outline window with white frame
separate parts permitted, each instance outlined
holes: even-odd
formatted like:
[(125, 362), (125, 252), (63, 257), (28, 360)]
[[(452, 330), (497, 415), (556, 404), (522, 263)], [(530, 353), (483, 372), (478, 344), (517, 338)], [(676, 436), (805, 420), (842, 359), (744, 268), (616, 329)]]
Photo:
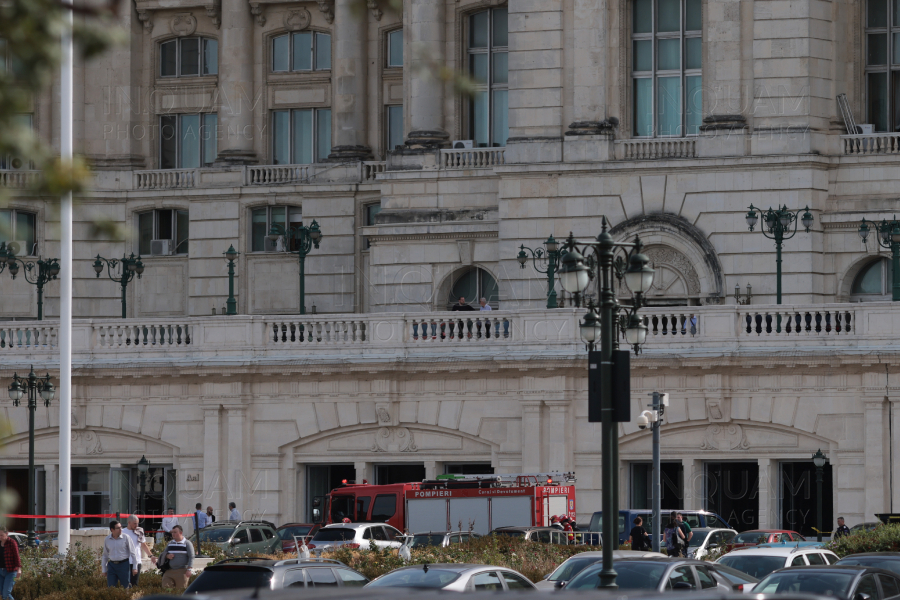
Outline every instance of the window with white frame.
[(218, 41), (210, 38), (194, 37), (187, 37), (167, 41), (160, 44), (160, 77), (192, 77), (214, 75), (218, 74)]
[[(6, 155), (0, 154), (0, 170), (11, 170), (34, 169), (33, 163), (26, 161), (19, 157), (11, 155)], [(33, 132), (33, 116), (30, 114), (20, 114), (12, 116), (13, 123), (30, 131)]]
[(403, 66), (403, 47), (404, 41), (402, 28), (387, 33), (386, 38), (387, 43), (386, 54), (386, 66), (389, 68), (398, 68)]
[(0, 211), (0, 243), (7, 243), (14, 242), (18, 245), (14, 249), (16, 254), (22, 256), (37, 256), (36, 214), (15, 209), (8, 209)]
[[(273, 252), (285, 250), (284, 235), (272, 242), (268, 237), (273, 225), (278, 227), (279, 231), (286, 232), (292, 227), (302, 226), (303, 222), (301, 207), (287, 206), (268, 206), (251, 209), (251, 252)], [(294, 251), (298, 249), (298, 242), (292, 238), (287, 250)]]
[(188, 253), (189, 233), (189, 214), (188, 210), (166, 209), (158, 209), (137, 214), (138, 240), (138, 253), (142, 256), (167, 255), (183, 255)]
[(866, 104), (867, 122), (873, 124), (875, 132), (894, 132), (900, 130), (900, 2), (885, 0), (867, 0), (865, 7)]
[(164, 115), (160, 117), (160, 169), (185, 169), (211, 165), (217, 157), (217, 114), (213, 113), (189, 114)]
[(276, 72), (305, 71), (319, 71), (331, 69), (331, 35), (326, 33), (309, 31), (305, 31), (277, 36), (272, 39), (272, 71)]
[(398, 145), (402, 145), (404, 141), (403, 105), (390, 105), (386, 107), (386, 147), (388, 151), (393, 151)]
[(468, 71), (475, 87), (470, 103), (469, 118), (469, 134), (477, 147), (504, 147), (509, 136), (508, 117), (508, 8), (496, 8), (478, 12), (469, 16), (468, 43)]
[(701, 0), (634, 0), (632, 4), (632, 76), (633, 136), (640, 137), (682, 136), (698, 134), (702, 118), (702, 29)]
[(273, 146), (272, 151), (274, 164), (311, 164), (323, 161), (331, 152), (331, 109), (296, 109), (292, 110), (272, 111), (272, 140)]
[(882, 258), (874, 261), (863, 267), (854, 279), (851, 289), (851, 301), (867, 301), (890, 300), (893, 278), (892, 265), (890, 260)]

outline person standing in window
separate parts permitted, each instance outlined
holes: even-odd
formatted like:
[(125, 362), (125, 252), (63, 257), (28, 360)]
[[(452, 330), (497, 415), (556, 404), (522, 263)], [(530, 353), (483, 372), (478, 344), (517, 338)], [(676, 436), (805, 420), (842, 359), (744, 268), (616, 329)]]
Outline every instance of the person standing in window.
[(466, 299), (464, 296), (460, 296), (458, 304), (452, 305), (451, 311), (475, 311), (475, 309), (471, 306), (466, 303)]
[(481, 311), (491, 311), (492, 307), (488, 304), (486, 298), (482, 297), (480, 300)]

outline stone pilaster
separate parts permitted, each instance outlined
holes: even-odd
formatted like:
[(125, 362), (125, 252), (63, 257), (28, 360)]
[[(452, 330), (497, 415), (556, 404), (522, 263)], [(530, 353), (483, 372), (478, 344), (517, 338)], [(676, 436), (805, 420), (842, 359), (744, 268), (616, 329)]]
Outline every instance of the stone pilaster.
[(253, 107), (256, 96), (253, 84), (253, 20), (247, 0), (222, 0), (222, 19), (219, 67), (219, 103), (218, 120), (219, 134), (217, 162), (227, 164), (245, 164), (257, 161), (253, 141), (254, 130)]
[(778, 520), (778, 497), (779, 487), (777, 462), (767, 458), (758, 458), (758, 465), (758, 522), (756, 526), (761, 529), (774, 528), (779, 525)]
[(227, 488), (229, 496), (224, 504), (227, 508), (227, 502), (233, 501), (245, 510), (250, 508), (251, 501), (246, 495), (245, 482), (252, 482), (252, 474), (245, 471), (244, 459), (246, 455), (244, 440), (244, 427), (246, 416), (246, 406), (226, 406), (227, 430)]
[[(200, 495), (195, 502), (201, 503), (205, 509), (206, 505), (221, 506), (220, 496), (221, 482), (220, 442), (220, 406), (212, 406), (204, 408), (203, 459), (203, 470)], [(195, 507), (191, 506), (192, 512)]]
[(333, 145), (328, 160), (336, 162), (371, 159), (371, 151), (366, 140), (367, 90), (366, 86), (367, 66), (366, 48), (367, 38), (367, 12), (354, 10), (354, 0), (336, 0), (334, 8), (335, 14), (335, 49), (333, 67), (334, 100), (332, 105), (333, 123)]
[(364, 480), (371, 484), (375, 484), (375, 473), (374, 464), (370, 462), (354, 462), (355, 470), (355, 482), (361, 484)]
[(703, 461), (693, 458), (683, 458), (681, 462), (683, 467), (683, 505), (686, 509), (701, 505), (703, 502), (703, 488), (704, 468)]
[(569, 403), (565, 401), (546, 401), (549, 411), (547, 444), (548, 448), (548, 470), (563, 472), (572, 470), (568, 458), (568, 444), (571, 428), (567, 427), (567, 419), (569, 407)]
[(599, 129), (600, 122), (607, 118), (606, 88), (607, 74), (607, 52), (606, 47), (608, 43), (609, 15), (607, 3), (594, 0), (574, 0), (573, 45), (573, 104), (572, 109), (573, 123), (569, 125), (569, 130), (577, 130), (579, 125)]
[(541, 413), (542, 405), (540, 401), (522, 403), (522, 464), (523, 472), (541, 472), (541, 451), (542, 447), (541, 432)]
[(877, 399), (865, 399), (865, 475), (866, 487), (864, 515), (868, 518), (877, 513), (886, 512), (885, 508), (889, 505), (889, 497), (890, 491), (885, 482), (889, 476), (886, 457), (886, 430), (888, 426), (887, 411), (887, 404), (882, 398)]
[(891, 493), (892, 495), (890, 507), (895, 507), (900, 506), (900, 488), (897, 484), (900, 480), (900, 460), (896, 457), (900, 457), (900, 421), (900, 397), (896, 398), (890, 398), (890, 411), (891, 419), (890, 430), (891, 434), (890, 447), (891, 466), (890, 481), (894, 483)]
[(444, 122), (444, 84), (438, 77), (428, 76), (436, 66), (445, 64), (444, 31), (444, 3), (439, 0), (405, 0), (404, 5), (405, 60), (404, 79), (406, 94), (405, 110), (408, 114), (405, 120), (410, 128), (406, 141), (407, 150), (415, 152), (430, 152), (437, 148), (447, 147), (449, 138)]

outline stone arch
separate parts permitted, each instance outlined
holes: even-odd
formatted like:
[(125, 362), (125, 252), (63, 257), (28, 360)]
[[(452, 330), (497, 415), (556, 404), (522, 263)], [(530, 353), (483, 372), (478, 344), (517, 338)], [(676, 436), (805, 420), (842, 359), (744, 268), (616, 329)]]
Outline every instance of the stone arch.
[(855, 261), (848, 267), (840, 277), (838, 284), (838, 292), (836, 302), (848, 302), (852, 294), (852, 287), (857, 275), (871, 264), (880, 260), (890, 260), (889, 256), (881, 254), (866, 254)]
[[(443, 278), (434, 288), (435, 292), (432, 299), (432, 310), (438, 311), (447, 310), (452, 302), (450, 297), (453, 287), (460, 278), (474, 271), (481, 271), (492, 279), (496, 287), (496, 295), (493, 299), (489, 298), (491, 304), (493, 309), (499, 308), (499, 286), (500, 280), (494, 272), (478, 262), (471, 265), (454, 269)], [(477, 307), (478, 298), (477, 297), (469, 303)], [(482, 295), (482, 290), (479, 289), (477, 296)]]
[(645, 246), (645, 251), (652, 261), (661, 265), (663, 274), (668, 272), (673, 279), (679, 279), (682, 286), (698, 299), (700, 304), (720, 304), (726, 295), (723, 269), (714, 248), (701, 230), (683, 218), (673, 214), (661, 213), (634, 217), (612, 227), (610, 233), (618, 241), (631, 241), (635, 235), (639, 235)]
[[(135, 463), (144, 455), (149, 459), (166, 457), (172, 459), (180, 454), (180, 448), (160, 439), (133, 432), (100, 427), (72, 428), (72, 454), (74, 458), (92, 458), (102, 461), (127, 463), (133, 458)], [(59, 447), (59, 427), (49, 427), (35, 431), (35, 454), (46, 457), (58, 457)], [(15, 458), (22, 457), (27, 461), (28, 449), (28, 432), (24, 430), (1, 440), (7, 448), (7, 457)]]

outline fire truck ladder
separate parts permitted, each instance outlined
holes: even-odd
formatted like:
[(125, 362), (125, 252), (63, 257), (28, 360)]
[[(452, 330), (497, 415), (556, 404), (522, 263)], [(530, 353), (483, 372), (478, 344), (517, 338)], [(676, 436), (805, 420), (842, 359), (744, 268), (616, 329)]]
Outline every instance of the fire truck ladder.
[(541, 473), (507, 474), (495, 474), (447, 475), (439, 476), (438, 479), (445, 481), (492, 481), (501, 484), (524, 486), (531, 486), (566, 483), (567, 484), (573, 484), (576, 482), (575, 471), (563, 473), (559, 472)]

